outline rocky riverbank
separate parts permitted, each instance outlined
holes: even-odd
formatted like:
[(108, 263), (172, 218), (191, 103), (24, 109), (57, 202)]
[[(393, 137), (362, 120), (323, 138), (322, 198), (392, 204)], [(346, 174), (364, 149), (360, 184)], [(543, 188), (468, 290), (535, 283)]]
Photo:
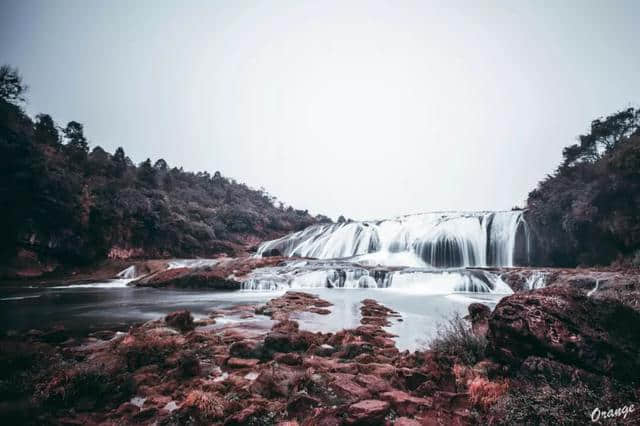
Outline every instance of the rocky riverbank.
[[(127, 333), (101, 332), (82, 338), (73, 338), (62, 329), (3, 336), (0, 340), (0, 416), (10, 422), (32, 424), (207, 424), (299, 425), (379, 424), (414, 425), (425, 424), (585, 424), (595, 409), (606, 410), (640, 403), (640, 313), (615, 299), (589, 297), (584, 290), (563, 286), (553, 286), (504, 298), (492, 313), (485, 305), (471, 304), (468, 320), (473, 323), (471, 329), (458, 318), (425, 351), (400, 352), (385, 326), (403, 317), (373, 300), (361, 301), (361, 326), (331, 334), (301, 330), (295, 317), (305, 311), (307, 315), (326, 315), (332, 308), (330, 303), (310, 294), (292, 291), (263, 305), (213, 311), (208, 319), (194, 321), (189, 312), (181, 311), (130, 329)], [(638, 412), (615, 417), (615, 422), (638, 423)], [(246, 320), (229, 323), (223, 319), (232, 316)]]

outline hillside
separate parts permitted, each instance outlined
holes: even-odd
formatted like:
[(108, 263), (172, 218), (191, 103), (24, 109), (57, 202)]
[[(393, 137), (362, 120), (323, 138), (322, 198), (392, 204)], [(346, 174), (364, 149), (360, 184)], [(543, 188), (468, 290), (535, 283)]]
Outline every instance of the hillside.
[(640, 110), (630, 108), (591, 122), (590, 133), (579, 136), (579, 142), (564, 149), (562, 163), (554, 173), (539, 183), (538, 187), (529, 194), (526, 216), (536, 237), (536, 263), (555, 266), (606, 265), (615, 262), (640, 266)]
[(16, 70), (2, 66), (0, 98), (0, 192), (3, 203), (0, 220), (0, 262), (6, 275), (15, 269), (32, 269), (34, 273), (51, 270), (58, 265), (89, 264), (106, 258), (214, 256), (223, 253), (231, 255), (240, 254), (263, 239), (277, 237), (329, 218), (320, 216), (314, 217), (307, 212), (284, 206), (268, 194), (222, 176), (218, 171), (211, 175), (206, 172), (191, 173), (169, 165), (163, 158), (153, 162), (149, 159), (136, 166), (120, 147), (112, 155), (96, 145), (91, 151), (81, 124), (73, 121), (60, 129), (49, 115), (41, 114), (32, 119), (20, 108), (24, 88)]

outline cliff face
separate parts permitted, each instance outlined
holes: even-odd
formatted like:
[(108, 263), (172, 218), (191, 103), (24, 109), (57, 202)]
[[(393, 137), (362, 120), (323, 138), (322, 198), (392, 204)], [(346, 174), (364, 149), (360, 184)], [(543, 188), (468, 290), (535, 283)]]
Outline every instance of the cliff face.
[(205, 172), (191, 173), (175, 167), (171, 168), (161, 159), (152, 164), (150, 160), (135, 166), (121, 148), (111, 155), (98, 146), (90, 152), (80, 124), (70, 123), (61, 135), (51, 117), (39, 115), (34, 122), (17, 106), (0, 100), (0, 191), (5, 205), (0, 213), (0, 263), (11, 268), (36, 273), (53, 269), (58, 264), (84, 264), (107, 258), (213, 256), (219, 254), (237, 255), (266, 238), (274, 238), (329, 219), (322, 217), (314, 217), (304, 211), (275, 206), (275, 198), (260, 190), (255, 190), (217, 173), (212, 176)]

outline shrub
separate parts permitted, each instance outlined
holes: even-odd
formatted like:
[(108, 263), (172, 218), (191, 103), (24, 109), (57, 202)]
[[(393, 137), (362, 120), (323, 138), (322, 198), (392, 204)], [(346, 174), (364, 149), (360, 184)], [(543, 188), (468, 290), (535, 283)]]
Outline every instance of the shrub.
[(164, 337), (153, 334), (145, 334), (143, 332), (128, 336), (119, 344), (118, 351), (123, 357), (129, 370), (132, 371), (144, 366), (152, 364), (163, 364), (169, 355), (175, 352), (178, 348), (178, 344), (174, 336), (170, 336)]
[(80, 400), (85, 400), (91, 404), (84, 403), (87, 409), (104, 406), (110, 401), (120, 401), (130, 396), (132, 390), (130, 384), (120, 376), (111, 376), (99, 367), (84, 365), (80, 365), (72, 368), (61, 370), (47, 382), (40, 386), (36, 396), (50, 407), (68, 407), (74, 405)]
[(572, 386), (555, 389), (550, 386), (524, 389), (516, 389), (512, 390), (502, 398), (490, 410), (490, 424), (504, 425), (536, 424), (540, 425), (585, 424), (591, 422), (589, 417), (591, 410), (602, 405), (595, 393), (589, 388), (581, 384), (576, 384)]
[(469, 389), (469, 396), (472, 403), (482, 409), (487, 409), (495, 404), (507, 391), (509, 387), (507, 382), (503, 382), (489, 381), (488, 379), (481, 377), (475, 377), (469, 384), (468, 391)]
[(485, 358), (487, 343), (486, 338), (477, 336), (473, 333), (469, 324), (457, 313), (448, 323), (444, 324), (438, 332), (436, 337), (430, 341), (429, 348), (433, 351), (443, 355), (456, 358), (464, 365), (472, 365)]

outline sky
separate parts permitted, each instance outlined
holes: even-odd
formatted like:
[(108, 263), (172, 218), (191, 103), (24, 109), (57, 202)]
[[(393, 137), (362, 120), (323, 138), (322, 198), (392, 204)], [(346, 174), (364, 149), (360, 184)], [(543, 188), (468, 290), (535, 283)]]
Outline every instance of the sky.
[(529, 191), (559, 164), (562, 149), (587, 130), (591, 119), (640, 103), (640, 2), (636, 1), (331, 1), (93, 1), (2, 0), (0, 7), (0, 62), (18, 67), (29, 87), (27, 113), (47, 112), (62, 126), (73, 119), (82, 123), (92, 146), (98, 145), (111, 152), (121, 145), (134, 162), (163, 158), (172, 166), (220, 173), (256, 188), (262, 187), (290, 206), (332, 216), (371, 219), (435, 210), (501, 210), (524, 204)]

